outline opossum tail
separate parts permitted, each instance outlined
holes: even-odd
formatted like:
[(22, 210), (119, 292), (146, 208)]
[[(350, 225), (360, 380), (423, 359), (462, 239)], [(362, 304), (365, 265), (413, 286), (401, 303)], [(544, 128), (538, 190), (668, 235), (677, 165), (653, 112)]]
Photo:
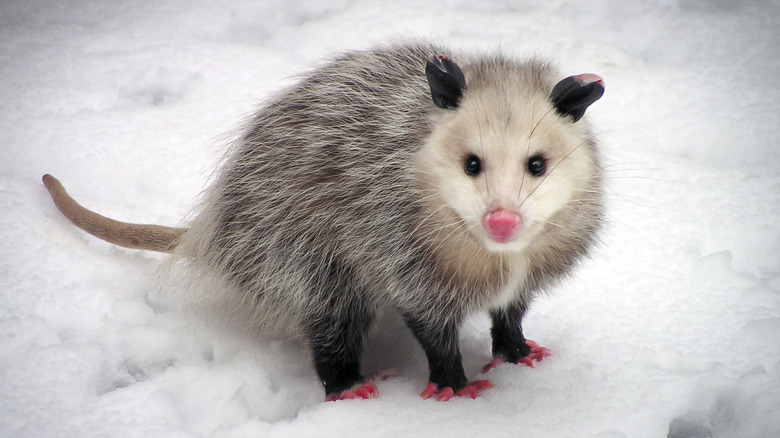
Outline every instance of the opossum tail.
[(117, 221), (98, 214), (85, 208), (76, 202), (66, 191), (60, 182), (51, 175), (45, 174), (42, 179), (58, 209), (75, 225), (86, 232), (106, 241), (123, 247), (161, 252), (172, 252), (177, 245), (181, 236), (188, 229), (146, 224), (134, 224)]

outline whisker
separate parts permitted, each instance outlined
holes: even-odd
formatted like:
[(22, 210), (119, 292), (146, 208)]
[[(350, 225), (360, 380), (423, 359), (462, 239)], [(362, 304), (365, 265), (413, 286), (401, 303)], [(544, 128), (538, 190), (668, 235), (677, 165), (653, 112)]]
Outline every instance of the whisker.
[[(548, 109), (536, 123), (529, 134), (526, 140), (527, 145), (526, 154), (527, 158), (530, 154), (530, 149), (531, 139), (537, 129), (547, 116), (553, 112), (554, 108), (552, 107)], [(520, 188), (517, 196), (520, 197), (521, 195), (525, 177), (526, 173), (525, 165), (523, 165), (523, 175), (522, 173)], [(535, 105), (533, 110), (535, 112)], [(533, 112), (532, 114), (532, 120), (533, 118)]]
[(518, 208), (522, 207), (526, 200), (532, 196), (544, 183), (547, 179), (559, 166), (562, 163), (577, 150), (582, 146), (592, 140), (589, 138), (579, 144), (568, 153), (557, 163), (553, 167), (550, 171), (545, 174), (545, 175), (536, 187), (521, 202)]
[[(481, 159), (484, 167), (485, 164), (485, 157), (483, 139), (483, 135), (480, 118), (477, 118), (477, 124), (479, 137), (480, 157), (480, 161)], [(490, 199), (490, 191), (489, 182), (488, 178), (484, 174), (484, 168), (481, 174), (485, 182), (485, 187), (488, 199)], [(482, 104), (481, 96), (480, 98), (480, 103)]]

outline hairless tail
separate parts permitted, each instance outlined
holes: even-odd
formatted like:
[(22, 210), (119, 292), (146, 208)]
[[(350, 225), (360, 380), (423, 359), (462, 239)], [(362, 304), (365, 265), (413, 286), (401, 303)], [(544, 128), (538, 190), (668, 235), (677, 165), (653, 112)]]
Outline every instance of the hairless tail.
[(76, 202), (67, 192), (61, 183), (51, 175), (45, 174), (42, 179), (55, 204), (65, 217), (78, 227), (88, 233), (101, 239), (123, 247), (161, 252), (172, 252), (177, 245), (181, 236), (187, 229), (148, 224), (134, 224), (117, 221), (106, 217), (87, 209)]

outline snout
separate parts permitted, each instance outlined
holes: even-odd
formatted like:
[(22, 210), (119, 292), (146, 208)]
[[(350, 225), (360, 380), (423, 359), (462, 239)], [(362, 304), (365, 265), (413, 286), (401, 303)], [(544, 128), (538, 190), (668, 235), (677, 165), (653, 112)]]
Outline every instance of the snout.
[(483, 217), (482, 223), (485, 230), (492, 239), (499, 243), (505, 243), (511, 241), (516, 238), (522, 228), (523, 222), (522, 217), (519, 213), (508, 211), (502, 208), (500, 208), (486, 213)]

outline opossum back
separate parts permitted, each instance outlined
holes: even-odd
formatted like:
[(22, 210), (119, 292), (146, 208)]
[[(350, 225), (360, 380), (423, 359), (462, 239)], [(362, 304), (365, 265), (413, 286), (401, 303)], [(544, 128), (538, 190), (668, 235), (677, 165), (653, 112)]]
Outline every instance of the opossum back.
[(249, 122), (246, 133), (234, 145), (175, 252), (171, 267), (199, 289), (213, 277), (232, 289), (226, 301), (229, 307), (253, 309), (252, 324), (277, 326), (292, 325), (313, 312), (319, 298), (310, 295), (318, 267), (339, 256), (364, 264), (366, 272), (393, 276), (394, 264), (405, 263), (404, 250), (421, 207), (419, 190), (412, 171), (413, 155), (430, 131), (430, 106), (421, 62), (431, 53), (443, 51), (437, 47), (421, 45), (380, 48), (369, 52), (347, 53), (303, 77), (299, 83), (273, 97)]

